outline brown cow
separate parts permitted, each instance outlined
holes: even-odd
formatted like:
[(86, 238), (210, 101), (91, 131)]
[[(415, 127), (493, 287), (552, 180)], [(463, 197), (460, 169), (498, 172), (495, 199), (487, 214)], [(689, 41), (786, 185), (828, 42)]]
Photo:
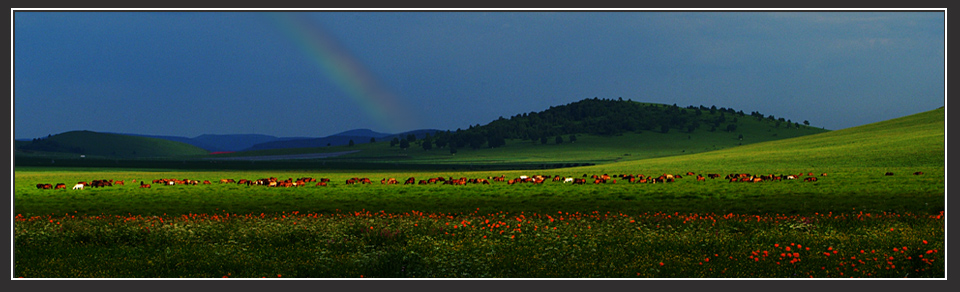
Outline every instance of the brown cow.
[(60, 183), (56, 184), (54, 189), (66, 189), (66, 184), (64, 183)]
[(814, 182), (818, 180), (817, 177), (810, 176), (810, 177), (805, 178), (804, 181), (807, 182)]
[(149, 188), (152, 186), (149, 184), (145, 184), (142, 180), (140, 183), (140, 188)]
[(885, 176), (892, 176), (895, 174), (892, 172), (887, 172), (886, 171)]
[(921, 171), (919, 171), (912, 174), (916, 175), (921, 175), (925, 174)]

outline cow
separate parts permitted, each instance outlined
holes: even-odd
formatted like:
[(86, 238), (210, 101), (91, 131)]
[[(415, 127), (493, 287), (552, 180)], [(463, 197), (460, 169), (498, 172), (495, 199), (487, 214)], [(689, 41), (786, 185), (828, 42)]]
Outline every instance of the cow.
[(921, 175), (925, 174), (921, 171), (919, 171), (912, 174), (916, 175)]
[(697, 175), (697, 178), (696, 176), (697, 181), (705, 181), (705, 177), (704, 177), (701, 175)]
[(120, 180), (116, 181), (114, 181), (113, 184), (120, 185), (124, 185), (124, 181)]
[(412, 177), (408, 178), (405, 182), (404, 185), (410, 184), (414, 184), (416, 181), (414, 177)]
[(325, 182), (319, 182), (315, 185), (318, 186), (327, 186), (327, 183)]
[(892, 176), (895, 174), (892, 172), (887, 172), (886, 171), (885, 176)]
[(571, 177), (572, 178), (565, 178), (563, 179), (563, 183), (569, 183), (567, 182), (573, 183), (575, 179)]
[(64, 189), (65, 191), (66, 187), (66, 184), (64, 183), (58, 183), (57, 185), (56, 183), (55, 189)]
[(73, 190), (79, 190), (77, 189), (82, 190), (84, 188), (84, 184), (76, 184), (73, 188)]
[(140, 188), (149, 188), (152, 186), (149, 184), (145, 184), (142, 180), (140, 183)]
[(818, 180), (817, 177), (810, 176), (806, 178), (803, 180), (806, 182), (816, 182)]

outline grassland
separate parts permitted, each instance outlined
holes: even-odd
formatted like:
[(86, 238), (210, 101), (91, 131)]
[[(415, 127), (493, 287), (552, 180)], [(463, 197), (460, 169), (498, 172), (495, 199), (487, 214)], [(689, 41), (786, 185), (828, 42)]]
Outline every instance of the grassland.
[[(945, 277), (944, 248), (945, 174), (944, 109), (876, 124), (808, 136), (669, 157), (646, 153), (615, 161), (626, 149), (616, 145), (601, 152), (572, 155), (607, 161), (598, 165), (544, 170), (438, 171), (428, 170), (241, 170), (221, 171), (108, 168), (97, 169), (20, 167), (15, 170), (16, 255), (15, 275), (27, 277), (360, 277), (713, 277)], [(479, 177), (543, 174), (570, 177), (597, 174), (683, 174), (687, 173), (816, 174), (817, 182), (788, 181), (734, 184), (721, 179), (698, 182), (689, 175), (673, 183), (573, 185), (560, 183), (469, 185), (380, 185), (382, 178)], [(311, 177), (332, 179), (328, 187), (275, 188), (216, 183), (222, 178), (255, 179), (269, 177), (288, 178)], [(98, 180), (124, 180), (128, 185), (82, 190), (37, 190), (34, 184)], [(214, 184), (138, 187), (130, 182), (163, 178), (211, 180)], [(352, 177), (370, 177), (373, 185), (345, 185), (343, 181)], [(543, 161), (565, 153), (559, 150), (541, 158), (508, 158), (504, 159)], [(806, 247), (787, 257), (785, 247), (798, 244)], [(531, 145), (530, 150), (573, 145)], [(120, 262), (111, 266), (83, 265), (92, 262)], [(575, 146), (590, 145), (592, 138), (584, 137)]]

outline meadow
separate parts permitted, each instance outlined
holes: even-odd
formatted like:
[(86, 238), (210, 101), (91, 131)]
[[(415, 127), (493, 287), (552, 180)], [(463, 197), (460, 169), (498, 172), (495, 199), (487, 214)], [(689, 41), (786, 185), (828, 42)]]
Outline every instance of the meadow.
[[(568, 278), (597, 277), (709, 278), (872, 277), (944, 277), (945, 266), (941, 252), (945, 246), (943, 178), (935, 169), (924, 169), (925, 175), (912, 175), (916, 168), (882, 169), (816, 173), (817, 181), (729, 182), (723, 178), (700, 181), (689, 175), (671, 183), (643, 184), (625, 182), (577, 185), (548, 181), (542, 184), (493, 182), (489, 185), (381, 185), (382, 178), (427, 178), (428, 173), (202, 172), (50, 169), (18, 171), (15, 228), (15, 276), (32, 278), (87, 277), (125, 278), (294, 277), (319, 278), (363, 277)], [(220, 178), (253, 179), (271, 177), (331, 178), (329, 185), (282, 188), (218, 183)], [(128, 185), (78, 190), (40, 190), (33, 183), (107, 179), (125, 180)], [(212, 180), (210, 185), (154, 185), (147, 190), (129, 182), (161, 178)], [(532, 172), (443, 173), (452, 177), (518, 176)], [(370, 177), (373, 185), (347, 185), (342, 181), (355, 176)], [(581, 177), (580, 172), (554, 170), (555, 175)], [(801, 244), (803, 248), (787, 254), (789, 244)], [(884, 176), (889, 170), (902, 175)]]
[[(807, 278), (858, 277), (881, 278), (945, 278), (945, 172), (944, 113), (942, 109), (883, 123), (784, 140), (764, 142), (692, 154), (599, 163), (595, 165), (549, 169), (458, 171), (398, 167), (394, 169), (300, 169), (210, 170), (138, 168), (16, 167), (14, 177), (14, 276), (30, 278), (250, 278), (273, 277), (318, 278), (425, 278)], [(576, 177), (606, 174), (684, 175), (673, 183), (631, 183), (624, 181), (578, 185), (549, 181), (542, 184), (497, 182), (461, 185), (402, 185), (404, 179), (516, 177), (538, 175)], [(257, 179), (266, 178), (330, 178), (329, 186), (273, 187), (220, 184), (219, 179)], [(37, 190), (36, 183), (73, 183), (101, 179), (124, 180), (126, 185), (78, 190)], [(730, 182), (721, 176), (737, 173), (760, 175), (800, 175), (798, 180)], [(210, 180), (210, 185), (155, 185), (141, 189), (138, 182), (164, 178)], [(720, 174), (721, 178), (698, 181), (686, 172)], [(367, 176), (374, 184), (346, 185), (346, 179)], [(399, 185), (379, 184), (385, 177), (401, 180)], [(817, 181), (802, 181), (813, 174)]]

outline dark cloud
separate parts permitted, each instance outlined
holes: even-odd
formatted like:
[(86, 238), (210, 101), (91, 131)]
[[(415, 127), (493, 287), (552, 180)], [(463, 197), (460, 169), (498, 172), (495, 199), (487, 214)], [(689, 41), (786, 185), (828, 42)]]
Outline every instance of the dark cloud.
[[(377, 84), (399, 103), (391, 107), (406, 114), (410, 128), (456, 129), (592, 97), (629, 99), (669, 104), (729, 107), (802, 121), (830, 129), (841, 129), (934, 109), (945, 104), (945, 12), (800, 12), (622, 12), (419, 12), (391, 11), (387, 12), (316, 12), (307, 17), (326, 32), (368, 76), (368, 84)], [(257, 133), (281, 136), (323, 136), (359, 127), (392, 132), (390, 118), (374, 116), (391, 108), (378, 109), (340, 80), (287, 31), (263, 12), (18, 12), (14, 13), (14, 118), (16, 138), (30, 138), (76, 130), (191, 136), (203, 134)]]

